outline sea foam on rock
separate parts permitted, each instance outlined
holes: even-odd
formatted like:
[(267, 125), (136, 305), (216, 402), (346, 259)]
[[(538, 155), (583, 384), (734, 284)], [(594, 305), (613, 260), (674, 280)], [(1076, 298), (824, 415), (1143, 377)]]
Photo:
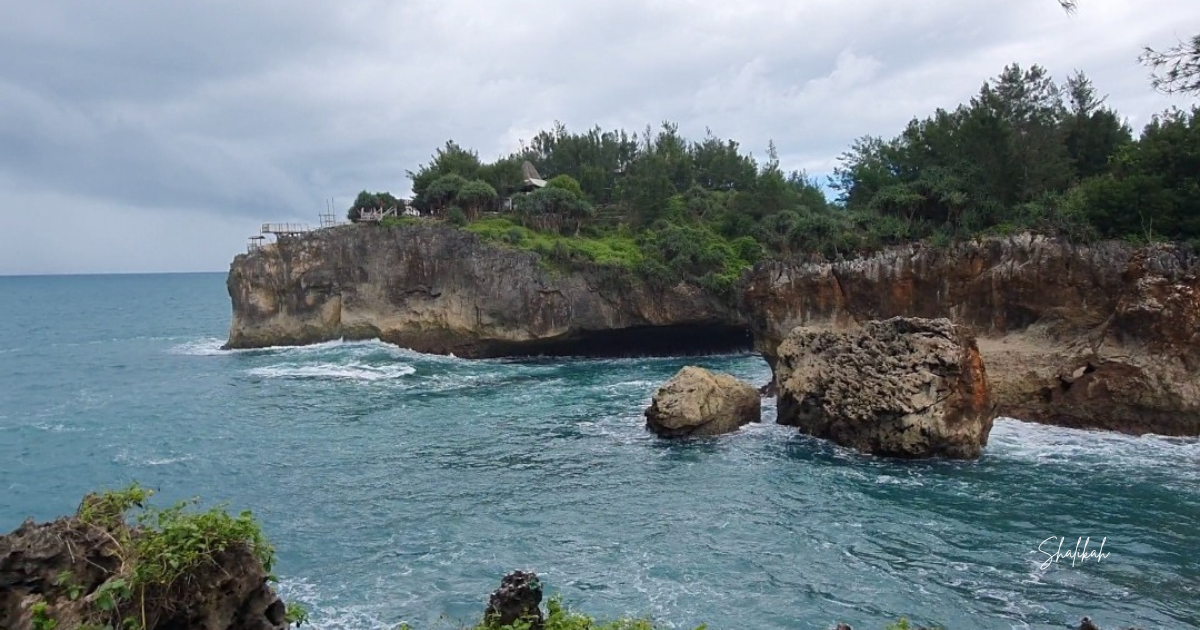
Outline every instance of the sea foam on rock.
[(761, 400), (758, 390), (753, 386), (727, 374), (717, 373), (696, 366), (686, 366), (659, 389), (645, 413), (647, 428), (662, 437), (698, 437), (718, 435), (735, 431), (744, 424), (761, 421)]
[(994, 419), (994, 408), (984, 366), (972, 334), (945, 319), (898, 318), (869, 322), (860, 328), (839, 331), (798, 326), (780, 346), (775, 371), (778, 390), (778, 422), (869, 454), (908, 458), (944, 457), (977, 459), (984, 450)]

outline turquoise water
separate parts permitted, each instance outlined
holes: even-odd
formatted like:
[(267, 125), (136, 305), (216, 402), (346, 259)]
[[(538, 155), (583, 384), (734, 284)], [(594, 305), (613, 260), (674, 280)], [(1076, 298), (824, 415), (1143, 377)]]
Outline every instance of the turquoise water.
[[(654, 388), (684, 364), (697, 363), (765, 383), (770, 371), (757, 356), (624, 360), (469, 361), (416, 354), (379, 343), (331, 343), (303, 348), (222, 352), (229, 307), (221, 274), (184, 275), (0, 278), (0, 530), (12, 530), (28, 515), (44, 520), (69, 512), (87, 490), (141, 480), (168, 501), (196, 495), (256, 511), (279, 550), (283, 592), (310, 605), (315, 629), (386, 629), (401, 621), (446, 628), (475, 618), (504, 571), (533, 568), (570, 602), (598, 615), (648, 614), (682, 629), (706, 621), (712, 629), (828, 629), (836, 619), (869, 629), (902, 615), (961, 629), (1062, 628), (1086, 614), (1112, 627), (1189, 628), (1200, 626), (1200, 442), (1087, 433), (1007, 421), (998, 421), (984, 459), (969, 463), (885, 461), (853, 454), (766, 422), (725, 438), (668, 444), (646, 434), (640, 415)], [(1030, 552), (1051, 535), (1104, 542), (1105, 559), (1040, 567), (1046, 556)]]

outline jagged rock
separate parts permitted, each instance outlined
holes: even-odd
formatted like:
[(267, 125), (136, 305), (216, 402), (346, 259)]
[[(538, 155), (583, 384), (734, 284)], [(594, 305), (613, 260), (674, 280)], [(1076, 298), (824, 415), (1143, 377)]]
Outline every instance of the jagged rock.
[(543, 594), (541, 583), (535, 573), (517, 570), (503, 577), (499, 588), (491, 594), (488, 605), (485, 611), (484, 619), (487, 624), (497, 627), (509, 625), (519, 620), (526, 620), (530, 622), (531, 630), (541, 630), (544, 621), (540, 606)]
[[(11, 533), (0, 537), (0, 628), (7, 630), (32, 630), (32, 607), (41, 601), (47, 604), (46, 615), (62, 630), (80, 627), (88, 622), (102, 628), (122, 621), (110, 619), (96, 604), (98, 589), (120, 577), (121, 559), (115, 538), (110, 530), (72, 518), (64, 518), (43, 524), (27, 521)], [(213, 555), (214, 562), (186, 575), (187, 588), (163, 597), (149, 597), (146, 612), (147, 630), (170, 629), (207, 630), (284, 630), (285, 606), (268, 585), (268, 576), (260, 560), (249, 549), (235, 548)]]
[(645, 414), (648, 429), (662, 437), (697, 437), (718, 435), (735, 431), (744, 424), (761, 421), (761, 398), (756, 388), (727, 374), (716, 373), (694, 366), (686, 366), (658, 390)]
[(1115, 241), (1078, 245), (1046, 237), (1025, 234), (960, 243), (944, 249), (915, 244), (891, 248), (864, 258), (828, 263), (768, 261), (758, 264), (743, 286), (741, 306), (754, 334), (756, 347), (772, 365), (785, 336), (798, 325), (844, 328), (894, 316), (947, 318), (974, 331), (991, 381), (999, 415), (1080, 428), (1106, 429), (1136, 434), (1200, 435), (1200, 257), (1188, 248), (1162, 245), (1139, 247)]
[(973, 335), (945, 319), (892, 318), (841, 332), (799, 326), (780, 346), (775, 375), (779, 387), (778, 422), (866, 453), (907, 458), (935, 457), (976, 458), (986, 444), (995, 415), (986, 374)]
[(233, 259), (227, 282), (233, 313), (227, 348), (241, 348), (310, 343), (339, 339), (378, 339), (423, 352), (471, 358), (522, 355), (667, 355), (704, 350), (750, 349), (751, 341), (744, 319), (728, 301), (694, 284), (652, 285), (614, 267), (580, 264), (567, 271), (548, 269), (539, 254), (490, 243), (470, 232), (434, 223), (393, 228), (363, 224), (324, 229), (281, 240)]

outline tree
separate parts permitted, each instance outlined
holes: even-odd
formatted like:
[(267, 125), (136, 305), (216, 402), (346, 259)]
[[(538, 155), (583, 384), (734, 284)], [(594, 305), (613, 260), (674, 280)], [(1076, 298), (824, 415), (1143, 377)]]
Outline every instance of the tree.
[(574, 178), (566, 174), (561, 174), (554, 177), (547, 182), (547, 187), (559, 188), (570, 192), (580, 199), (586, 198), (579, 182)]
[(460, 191), (468, 182), (466, 178), (456, 173), (451, 173), (442, 176), (433, 181), (423, 193), (422, 196), (429, 209), (436, 212), (440, 212), (450, 205), (455, 202)]
[(546, 231), (563, 232), (569, 228), (577, 235), (586, 219), (595, 214), (592, 206), (573, 192), (563, 188), (549, 186), (514, 198), (514, 210), (518, 218), (526, 227)]
[[(1151, 82), (1155, 89), (1167, 94), (1185, 93), (1200, 94), (1200, 33), (1188, 41), (1181, 41), (1176, 45), (1163, 51), (1157, 51), (1147, 46), (1138, 61), (1152, 69)], [(1077, 8), (1077, 0), (1057, 0), (1067, 13), (1073, 13)]]
[(448, 140), (443, 148), (438, 148), (428, 165), (420, 165), (416, 172), (408, 171), (408, 175), (412, 181), (414, 196), (413, 203), (420, 210), (429, 211), (443, 207), (434, 204), (435, 200), (430, 198), (428, 190), (433, 183), (443, 176), (457, 175), (465, 180), (476, 179), (481, 166), (480, 160), (475, 152), (466, 150), (452, 140)]
[(347, 215), (348, 220), (355, 222), (359, 221), (363, 210), (384, 210), (402, 207), (402, 202), (389, 193), (385, 192), (373, 193), (363, 190), (357, 196)]
[(472, 220), (478, 218), (479, 214), (494, 205), (498, 197), (496, 190), (489, 184), (481, 180), (473, 180), (461, 185), (455, 198), (458, 204), (464, 211), (467, 219)]
[(1167, 94), (1183, 93), (1200, 94), (1200, 33), (1188, 41), (1181, 41), (1176, 45), (1161, 52), (1147, 47), (1139, 59), (1145, 65), (1152, 69), (1152, 85), (1158, 90)]

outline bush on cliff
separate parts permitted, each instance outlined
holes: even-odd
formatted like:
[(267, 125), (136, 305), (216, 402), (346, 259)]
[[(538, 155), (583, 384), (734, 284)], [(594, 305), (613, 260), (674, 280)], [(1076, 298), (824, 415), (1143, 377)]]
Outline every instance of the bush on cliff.
[[(282, 628), (307, 618), (298, 606), (285, 606), (268, 586), (274, 551), (249, 511), (234, 515), (221, 508), (195, 509), (195, 501), (181, 502), (163, 509), (147, 504), (153, 492), (135, 484), (123, 489), (86, 495), (75, 516), (40, 525), (28, 521), (12, 534), (0, 538), (0, 565), (16, 573), (0, 578), (18, 587), (0, 595), (0, 628), (76, 628), (138, 630), (181, 627), (247, 629)], [(21, 620), (22, 602), (29, 606), (28, 627)], [(14, 620), (3, 617), (7, 611), (17, 611)], [(20, 558), (39, 558), (37, 563), (20, 562)]]

